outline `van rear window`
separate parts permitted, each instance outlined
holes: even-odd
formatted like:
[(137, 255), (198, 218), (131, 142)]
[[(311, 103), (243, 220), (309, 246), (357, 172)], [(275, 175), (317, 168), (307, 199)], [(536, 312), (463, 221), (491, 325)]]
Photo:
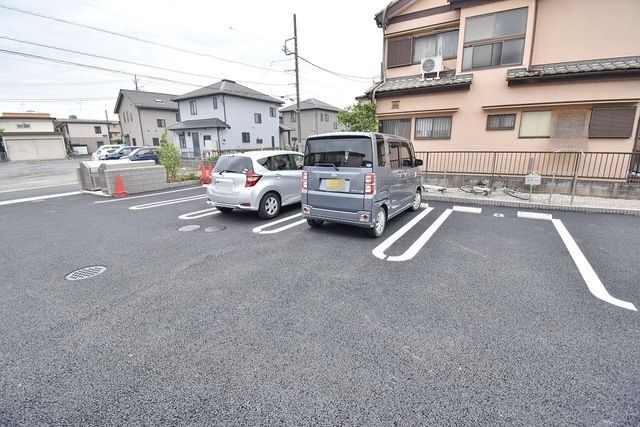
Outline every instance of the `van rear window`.
[(214, 172), (220, 173), (225, 172), (242, 173), (246, 173), (252, 166), (252, 162), (249, 157), (241, 156), (223, 156), (218, 159), (215, 166)]
[(304, 166), (328, 166), (333, 165), (337, 167), (362, 167), (371, 168), (373, 164), (372, 145), (371, 139), (367, 137), (349, 137), (345, 138), (321, 138), (308, 140), (305, 149)]

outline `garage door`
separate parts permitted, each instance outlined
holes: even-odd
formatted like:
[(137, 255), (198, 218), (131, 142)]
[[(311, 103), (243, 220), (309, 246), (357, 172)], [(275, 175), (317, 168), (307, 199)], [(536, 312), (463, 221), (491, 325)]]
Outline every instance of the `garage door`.
[(6, 139), (5, 142), (10, 162), (11, 161), (42, 160), (64, 159), (66, 156), (65, 154), (64, 143), (62, 139), (46, 139), (24, 140), (16, 140)]

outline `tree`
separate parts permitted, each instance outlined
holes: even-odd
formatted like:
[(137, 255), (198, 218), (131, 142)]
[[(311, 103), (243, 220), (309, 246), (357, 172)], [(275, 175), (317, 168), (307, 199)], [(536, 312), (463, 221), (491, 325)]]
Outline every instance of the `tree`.
[(375, 117), (376, 105), (370, 102), (366, 102), (364, 103), (356, 103), (339, 112), (337, 116), (338, 121), (345, 126), (350, 131), (371, 132), (375, 132), (379, 130), (379, 125), (378, 121)]
[(161, 165), (165, 167), (168, 181), (175, 181), (177, 178), (177, 173), (182, 164), (180, 153), (175, 145), (167, 139), (167, 130), (165, 129), (161, 135), (161, 142), (159, 152), (159, 161)]

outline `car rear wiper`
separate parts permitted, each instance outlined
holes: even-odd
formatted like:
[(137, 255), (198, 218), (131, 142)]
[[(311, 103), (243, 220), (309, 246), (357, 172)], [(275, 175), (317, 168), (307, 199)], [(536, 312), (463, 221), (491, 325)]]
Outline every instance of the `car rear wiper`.
[(333, 167), (336, 171), (340, 171), (339, 170), (334, 163), (326, 162), (318, 162), (320, 163), (315, 163), (314, 166), (321, 166), (326, 167), (324, 166), (329, 166)]

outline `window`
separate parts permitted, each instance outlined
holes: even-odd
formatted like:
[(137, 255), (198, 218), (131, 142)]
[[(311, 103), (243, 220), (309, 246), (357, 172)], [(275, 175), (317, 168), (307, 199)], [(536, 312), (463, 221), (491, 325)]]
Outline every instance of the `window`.
[(410, 139), (411, 135), (411, 118), (407, 118), (403, 119), (398, 119), (380, 120), (380, 129), (383, 133), (401, 136), (405, 138)]
[(258, 124), (261, 123), (262, 123), (261, 116), (261, 114), (259, 113), (254, 113), (254, 122)]
[(180, 114), (178, 113), (177, 112), (175, 116), (176, 118), (176, 122), (180, 122)]
[(324, 114), (322, 113), (320, 113), (320, 120), (321, 122), (324, 121)]
[(388, 142), (389, 150), (389, 163), (391, 168), (394, 169), (399, 169), (400, 167), (399, 152), (399, 147), (400, 143), (397, 141), (390, 141)]
[(197, 102), (196, 100), (192, 100), (191, 102), (190, 100), (190, 111), (191, 115), (197, 115)]
[(276, 109), (275, 107), (271, 107), (269, 108), (270, 112), (270, 116), (272, 117), (276, 117)]
[(509, 64), (521, 64), (524, 51), (524, 43), (528, 8), (520, 8), (491, 14), (467, 18), (466, 23), (462, 67), (463, 71)]
[(245, 143), (250, 143), (250, 133), (248, 132), (242, 132), (242, 142)]
[(207, 141), (208, 141), (210, 146), (211, 142), (211, 136), (209, 135), (204, 135), (203, 138), (203, 142), (205, 145), (205, 146), (207, 145)]
[(551, 119), (551, 111), (531, 111), (529, 112), (523, 112), (521, 115), (519, 137), (522, 138), (545, 138), (550, 137)]
[(271, 144), (272, 148), (275, 148), (275, 136), (271, 136)]
[(217, 97), (214, 96), (212, 99), (213, 99), (213, 109), (217, 109), (218, 108), (218, 104)]
[(263, 139), (261, 138), (257, 138), (256, 140), (256, 144), (263, 144)]
[(408, 65), (412, 64), (412, 37), (397, 39), (392, 39), (387, 42), (387, 67), (394, 67)]
[(165, 128), (166, 127), (166, 123), (165, 119), (157, 119), (157, 127), (161, 128)]
[(302, 155), (294, 154), (289, 156), (293, 159), (293, 165), (297, 171), (303, 168), (304, 161), (304, 157)]
[(160, 146), (159, 139), (155, 137), (153, 138), (152, 139), (153, 146), (159, 146), (159, 144)]
[(450, 139), (451, 135), (452, 121), (451, 115), (446, 117), (430, 117), (416, 118), (415, 129), (415, 139), (429, 139), (433, 140), (438, 139)]
[(94, 126), (94, 130), (95, 134), (102, 134), (102, 131), (101, 126)]
[(515, 125), (516, 114), (499, 114), (497, 115), (488, 115), (487, 120), (486, 130), (509, 130), (514, 129)]
[(414, 163), (413, 155), (409, 146), (407, 142), (400, 142), (399, 149), (399, 159), (400, 157), (402, 167), (413, 167)]
[(256, 160), (260, 165), (272, 171), (281, 170), (293, 170), (297, 169), (296, 164), (292, 160), (290, 156), (286, 154), (281, 155), (276, 155)]
[(330, 137), (326, 138), (316, 138), (307, 140), (305, 151), (305, 166), (313, 166), (317, 163), (331, 163), (338, 167), (371, 167), (373, 157), (371, 140), (367, 137)]
[(454, 30), (415, 38), (413, 39), (412, 52), (414, 64), (419, 64), (423, 58), (435, 56), (441, 56), (445, 59), (451, 59), (456, 58), (459, 34), (459, 30)]
[(391, 108), (394, 109), (399, 109), (400, 103), (400, 101), (398, 100), (394, 100), (396, 101), (392, 101), (392, 105)]
[(589, 138), (627, 138), (631, 137), (635, 117), (636, 107), (622, 107), (620, 108), (593, 108), (591, 115), (589, 130)]
[(27, 123), (18, 123), (17, 126), (17, 128), (22, 129), (27, 129), (31, 128), (31, 124)]
[(283, 124), (284, 123), (284, 119), (283, 116), (280, 116), (279, 119), (280, 124)]
[(187, 148), (186, 144), (186, 140), (184, 132), (180, 132), (178, 136), (179, 140), (180, 148), (185, 149)]
[(136, 143), (136, 138), (132, 138), (132, 145), (134, 146), (138, 145)]
[(338, 129), (338, 124), (337, 122), (333, 122), (333, 129), (336, 130)]
[(104, 144), (103, 141), (97, 141), (96, 144), (97, 144), (97, 148), (99, 148)]
[(291, 112), (291, 122), (296, 122), (297, 120), (297, 116), (296, 112)]
[(376, 137), (376, 145), (378, 162), (378, 166), (384, 167), (386, 164), (387, 155), (385, 150), (384, 137), (383, 137), (379, 135), (377, 136)]
[(325, 122), (329, 122), (329, 114), (327, 113), (324, 114), (325, 118)]

